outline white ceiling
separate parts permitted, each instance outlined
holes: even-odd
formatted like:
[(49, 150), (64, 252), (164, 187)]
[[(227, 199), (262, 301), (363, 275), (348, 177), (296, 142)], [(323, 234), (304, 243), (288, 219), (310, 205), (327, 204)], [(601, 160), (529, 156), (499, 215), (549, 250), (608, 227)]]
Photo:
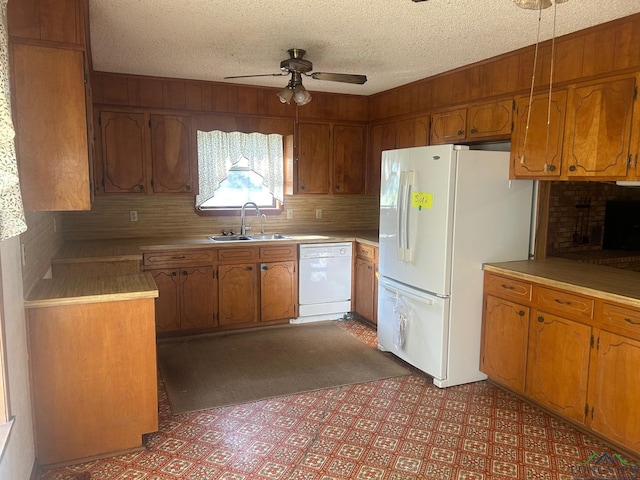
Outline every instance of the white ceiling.
[[(149, 0), (89, 0), (91, 39), (94, 70), (108, 72), (238, 83), (263, 86), (284, 87), (289, 77), (263, 77), (223, 81), (224, 76), (279, 73), (280, 62), (288, 57), (288, 48), (301, 48), (307, 51), (305, 58), (313, 63), (314, 71), (366, 74), (369, 81), (364, 85), (354, 85), (303, 78), (306, 89), (317, 91), (369, 95), (535, 43), (540, 12), (520, 9), (510, 0), (431, 0), (415, 3), (409, 0)], [(570, 0), (557, 6), (556, 29), (557, 36), (640, 12), (640, 0)], [(552, 38), (554, 6), (541, 12), (541, 40)]]

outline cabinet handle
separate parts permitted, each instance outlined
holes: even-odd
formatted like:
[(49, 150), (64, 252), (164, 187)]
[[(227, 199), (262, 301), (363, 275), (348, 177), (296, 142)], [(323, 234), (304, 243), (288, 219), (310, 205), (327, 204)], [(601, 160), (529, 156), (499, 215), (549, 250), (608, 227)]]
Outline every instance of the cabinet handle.
[(514, 287), (510, 285), (502, 284), (501, 287), (508, 290), (514, 290)]
[(624, 318), (624, 322), (625, 321), (633, 325), (640, 325), (640, 322), (635, 321), (629, 318)]
[(576, 170), (576, 167), (574, 165), (570, 165), (572, 166), (569, 166), (569, 171), (573, 171), (572, 172)]
[(537, 320), (539, 323), (543, 323), (544, 321), (544, 317), (542, 316), (538, 316)]
[(571, 301), (562, 301), (559, 299), (554, 299), (555, 302), (561, 305), (565, 305), (569, 306), (573, 304), (572, 303)]
[(172, 256), (171, 258), (175, 260), (184, 259), (187, 257), (183, 255), (179, 256)]
[(253, 269), (253, 267), (252, 266), (248, 266), (247, 269), (248, 271), (252, 271)]
[(518, 311), (518, 315), (522, 317), (526, 314), (525, 313), (523, 310), (519, 310), (521, 311)]

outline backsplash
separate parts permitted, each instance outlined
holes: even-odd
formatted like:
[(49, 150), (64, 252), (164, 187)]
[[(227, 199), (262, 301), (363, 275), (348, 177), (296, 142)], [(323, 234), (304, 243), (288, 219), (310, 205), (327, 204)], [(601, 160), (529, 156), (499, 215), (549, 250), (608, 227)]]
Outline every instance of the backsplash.
[[(201, 217), (195, 213), (193, 197), (161, 195), (96, 196), (91, 212), (67, 212), (62, 215), (62, 227), (65, 240), (82, 240), (190, 235), (206, 235), (219, 234), (222, 229), (239, 231), (240, 216)], [(361, 195), (298, 195), (285, 197), (285, 209), (293, 209), (293, 219), (287, 219), (285, 213), (267, 216), (265, 231), (271, 233), (308, 233), (312, 232), (378, 229), (379, 208), (378, 197)], [(253, 209), (247, 211), (247, 224), (254, 224), (254, 232), (260, 229)], [(130, 221), (130, 211), (136, 211), (138, 220), (134, 222)], [(322, 218), (316, 219), (316, 209), (322, 209)]]

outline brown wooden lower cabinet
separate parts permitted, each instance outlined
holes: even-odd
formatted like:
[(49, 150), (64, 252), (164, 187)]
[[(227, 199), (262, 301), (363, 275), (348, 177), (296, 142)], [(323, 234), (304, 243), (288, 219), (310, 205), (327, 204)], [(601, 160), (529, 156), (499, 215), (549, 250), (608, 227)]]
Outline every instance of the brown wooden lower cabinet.
[(640, 454), (640, 410), (637, 406), (640, 390), (640, 309), (637, 298), (629, 298), (629, 304), (624, 304), (624, 297), (619, 297), (619, 302), (609, 301), (610, 292), (591, 291), (586, 294), (584, 288), (571, 289), (570, 283), (565, 290), (555, 281), (536, 276), (534, 280), (529, 280), (516, 272), (513, 277), (505, 270), (493, 271), (490, 265), (485, 270), (483, 323), (480, 368), (491, 380), (516, 392), (636, 454)]
[(356, 242), (355, 248), (354, 279), (353, 310), (361, 317), (373, 323), (377, 323), (377, 291), (378, 283), (376, 275), (377, 273), (377, 266), (378, 248), (361, 242)]
[(260, 277), (261, 319), (263, 322), (276, 320), (297, 318), (298, 309), (298, 285), (297, 262), (293, 261), (285, 261), (281, 262), (276, 262), (262, 263), (260, 267), (261, 272)]
[(27, 309), (29, 346), (36, 454), (38, 465), (49, 465), (78, 460), (142, 447), (142, 434), (158, 431), (158, 409), (153, 298), (32, 308)]
[(242, 264), (222, 265), (218, 266), (219, 324), (222, 326), (234, 324), (245, 324), (259, 321), (259, 304), (258, 300), (259, 274), (255, 263), (240, 263)]

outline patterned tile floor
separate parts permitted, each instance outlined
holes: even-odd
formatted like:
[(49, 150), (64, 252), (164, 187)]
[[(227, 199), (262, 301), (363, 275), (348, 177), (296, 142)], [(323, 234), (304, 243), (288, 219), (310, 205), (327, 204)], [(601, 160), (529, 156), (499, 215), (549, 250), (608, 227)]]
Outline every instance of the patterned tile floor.
[[(365, 480), (478, 479), (558, 479), (587, 478), (580, 468), (594, 453), (598, 455), (616, 453), (595, 439), (486, 382), (479, 382), (441, 390), (433, 385), (429, 377), (417, 371), (408, 376), (299, 394), (245, 404), (172, 416), (161, 378), (159, 384), (160, 432), (148, 435), (146, 451), (40, 472), (40, 480), (96, 479), (113, 480), (170, 480), (181, 479), (250, 480), (254, 479), (309, 480), (357, 479)], [(375, 331), (356, 321), (343, 321), (340, 325), (368, 344), (376, 345)]]

